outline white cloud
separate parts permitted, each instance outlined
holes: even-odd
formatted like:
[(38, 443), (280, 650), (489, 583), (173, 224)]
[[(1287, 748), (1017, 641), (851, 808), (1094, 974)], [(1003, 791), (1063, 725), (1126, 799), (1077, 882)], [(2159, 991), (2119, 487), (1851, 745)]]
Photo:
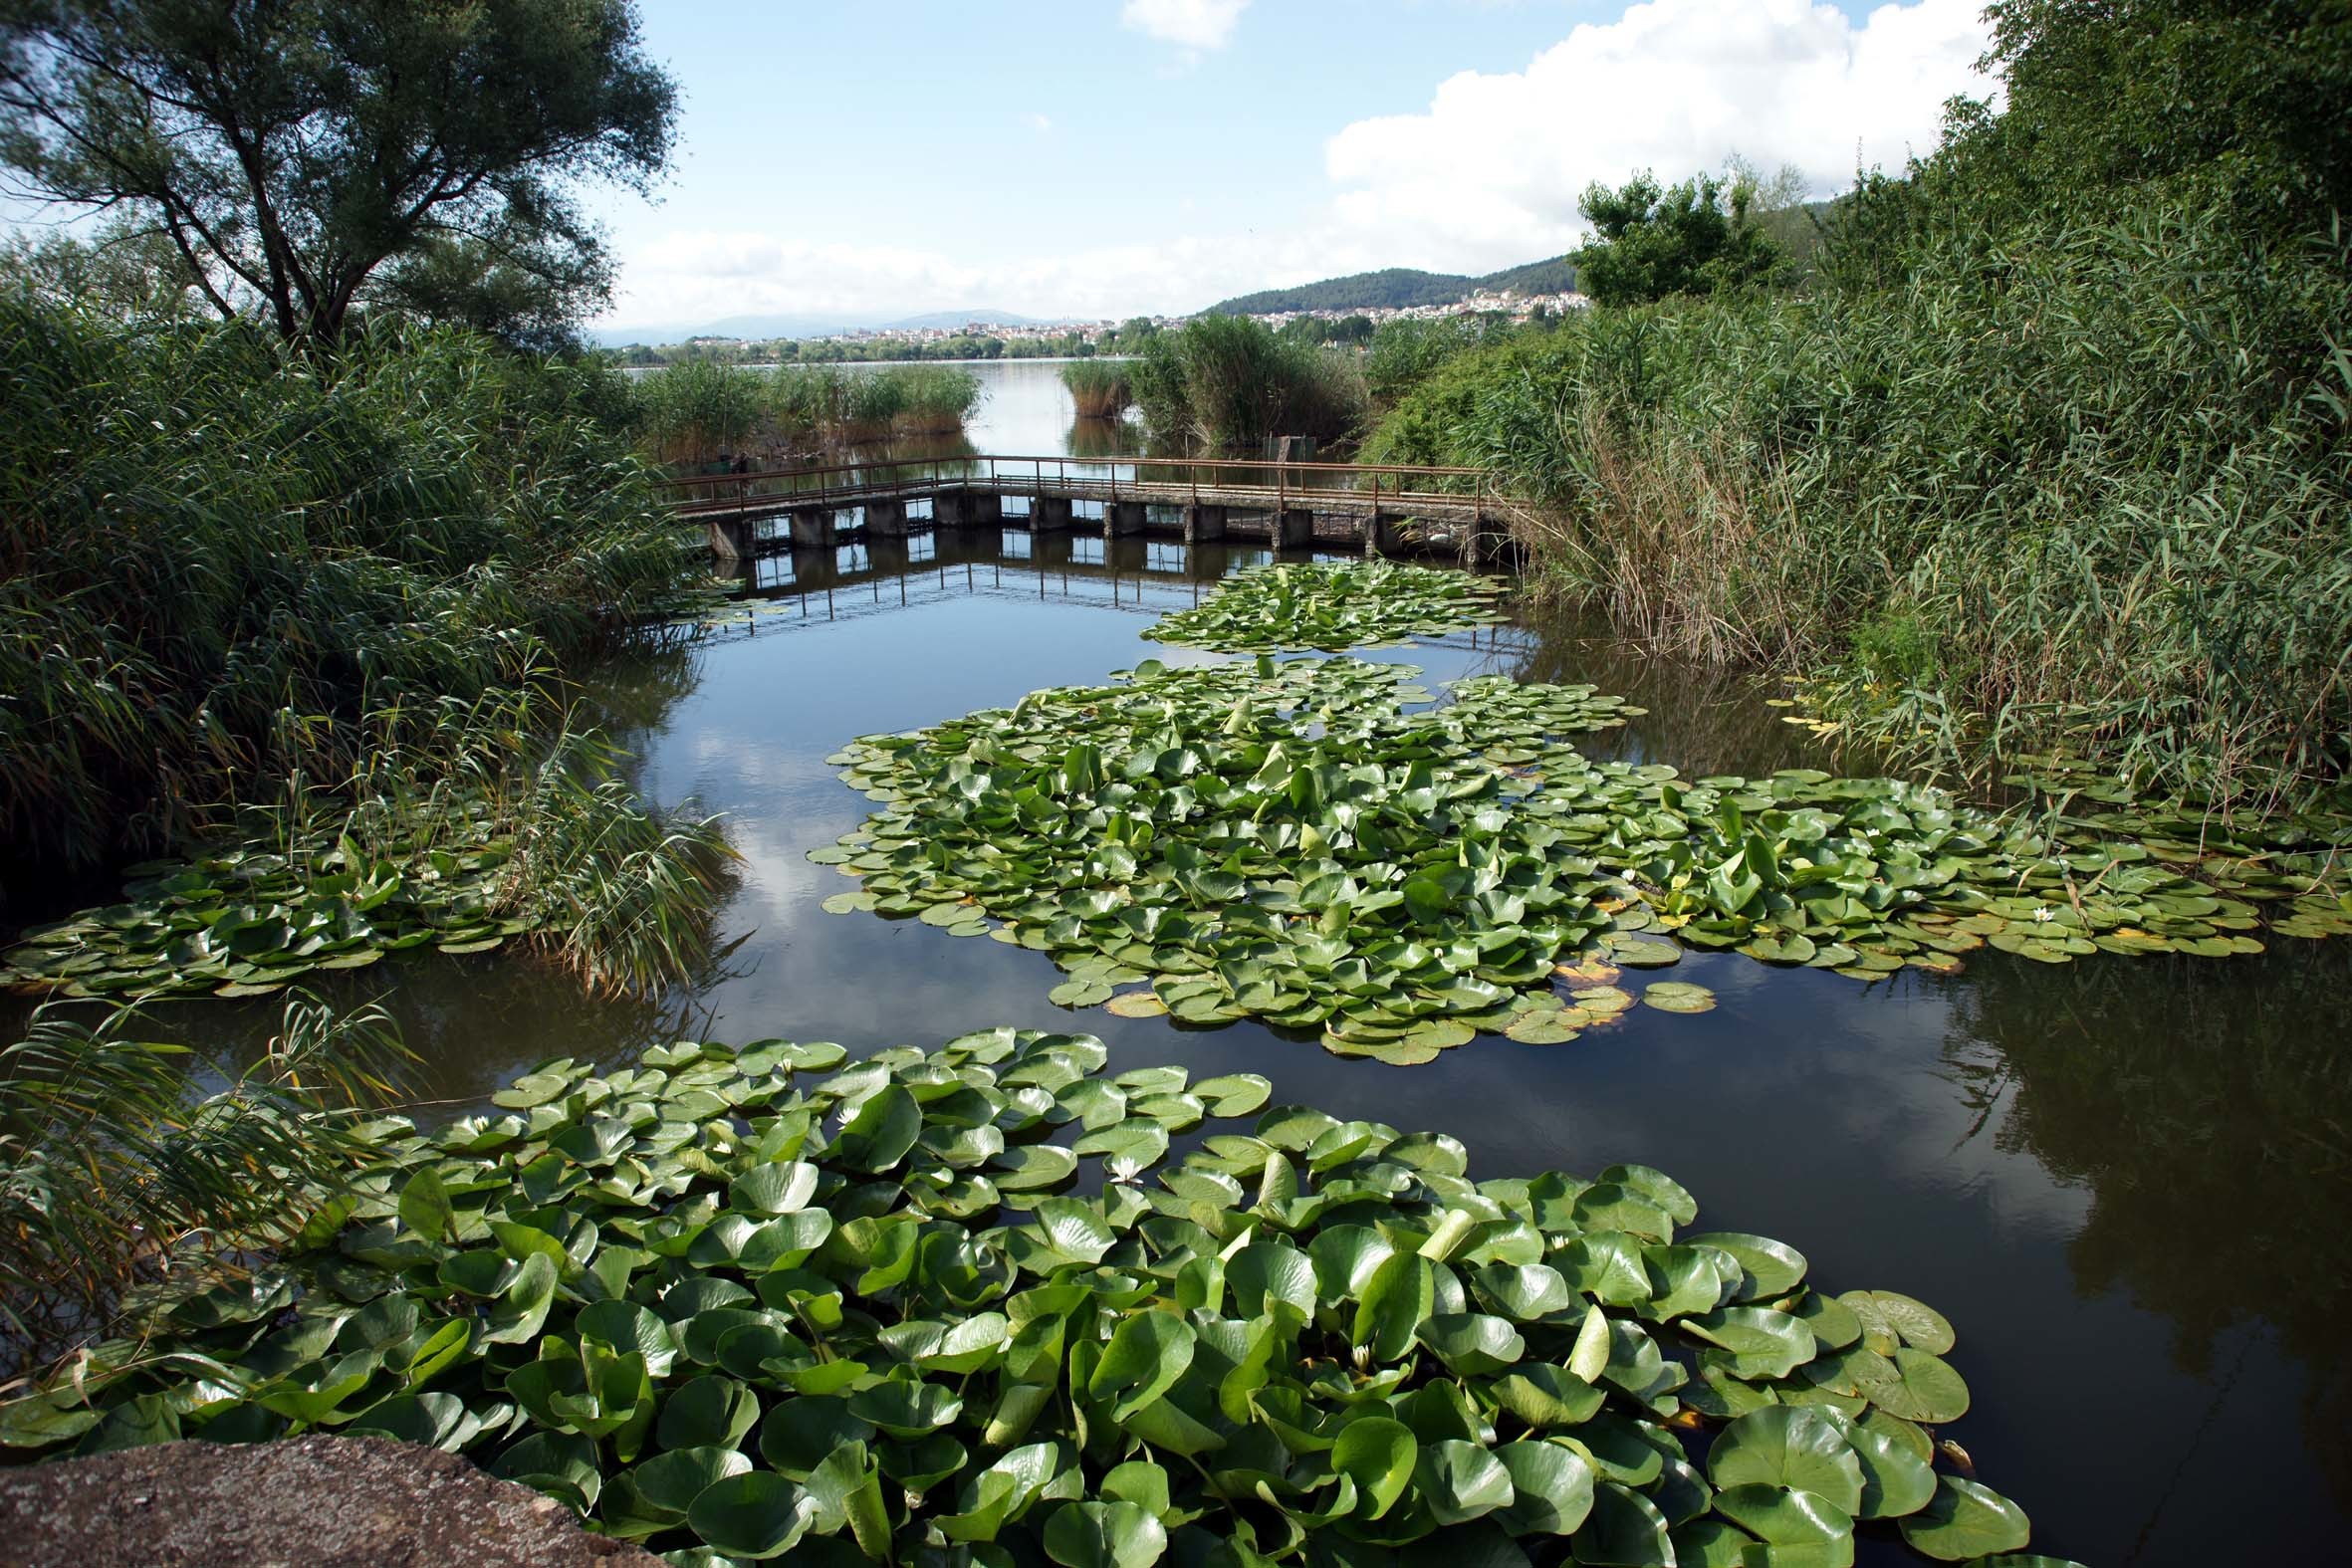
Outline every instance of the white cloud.
[[(1649, 0), (1610, 23), (1580, 26), (1518, 73), (1457, 75), (1439, 84), (1427, 112), (1346, 124), (1325, 146), (1332, 197), (1300, 201), (1294, 223), (1240, 234), (1189, 193), (1176, 198), (1168, 221), (1119, 243), (1023, 255), (801, 239), (760, 232), (675, 230), (629, 252), (613, 320), (637, 326), (692, 326), (742, 314), (894, 317), (983, 306), (1058, 318), (1190, 311), (1231, 295), (1396, 265), (1478, 273), (1572, 249), (1581, 228), (1575, 201), (1589, 180), (1617, 183), (1644, 166), (1671, 180), (1721, 165), (1734, 150), (1768, 170), (1793, 162), (1821, 194), (1841, 186), (1861, 159), (1891, 164), (1933, 143), (1947, 97), (1988, 89), (1972, 68), (1987, 42), (1975, 0), (1923, 0), (1882, 6), (1857, 24), (1830, 7), (1798, 0)], [(1193, 50), (1224, 42), (1246, 0), (1128, 0), (1127, 23)], [(1042, 114), (1019, 121), (1046, 130)]]
[(1219, 299), (1265, 287), (1270, 279), (1304, 280), (1386, 265), (1384, 243), (1309, 228), (1274, 234), (1137, 234), (1132, 242), (988, 260), (942, 251), (849, 242), (816, 242), (748, 231), (673, 231), (630, 253), (611, 321), (630, 327), (691, 327), (738, 315), (853, 316), (886, 319), (933, 311), (994, 307), (1034, 316), (1089, 319), (1196, 310)]
[(1988, 43), (1979, 0), (1930, 0), (1880, 6), (1858, 25), (1830, 6), (1799, 0), (1655, 0), (1631, 6), (1614, 23), (1581, 25), (1517, 74), (1462, 73), (1440, 84), (1426, 112), (1356, 121), (1332, 137), (1325, 150), (1338, 220), (1353, 230), (1399, 234), (1423, 264), (1475, 269), (1506, 265), (1571, 246), (1580, 232), (1576, 198), (1592, 179), (1614, 184), (1646, 166), (1668, 181), (1721, 166), (1735, 150), (1766, 170), (1793, 163), (1820, 195), (1836, 189), (1861, 161), (1893, 165), (1934, 143), (1946, 98), (1988, 90), (1973, 68)]
[(1220, 49), (1229, 42), (1241, 14), (1251, 0), (1125, 0), (1120, 16), (1123, 25), (1157, 39), (1197, 51)]

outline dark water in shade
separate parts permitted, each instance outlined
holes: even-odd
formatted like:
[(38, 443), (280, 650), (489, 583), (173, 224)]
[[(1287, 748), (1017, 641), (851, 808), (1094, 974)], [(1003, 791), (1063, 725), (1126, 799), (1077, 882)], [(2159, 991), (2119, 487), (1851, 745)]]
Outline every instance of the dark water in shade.
[[(612, 669), (597, 692), (652, 797), (724, 812), (744, 863), (721, 925), (733, 948), (720, 972), (656, 1005), (586, 999), (565, 977), (514, 957), (427, 958), (342, 977), (345, 998), (382, 997), (423, 1058), (426, 1098), (470, 1103), (536, 1060), (561, 1054), (613, 1065), (665, 1037), (838, 1039), (856, 1052), (998, 1024), (1093, 1031), (1110, 1042), (1113, 1071), (1150, 1063), (1266, 1074), (1280, 1101), (1461, 1137), (1481, 1178), (1641, 1161), (1666, 1169), (1699, 1197), (1702, 1228), (1762, 1232), (1803, 1249), (1819, 1284), (1904, 1290), (1953, 1319), (1975, 1408), (1949, 1432), (2033, 1519), (2036, 1550), (2100, 1567), (2346, 1562), (2352, 1509), (2352, 943), (2293, 942), (2247, 960), (2100, 957), (2054, 969), (1987, 950), (1958, 975), (1875, 984), (1695, 953), (1673, 975), (1714, 989), (1720, 1007), (1698, 1017), (1635, 1009), (1617, 1026), (1550, 1048), (1486, 1037), (1407, 1070), (1339, 1058), (1250, 1023), (1207, 1032), (1048, 1004), (1058, 974), (1041, 954), (871, 915), (825, 916), (819, 901), (853, 884), (804, 857), (861, 822), (868, 806), (823, 760), (853, 735), (915, 728), (1139, 662), (1210, 657), (1140, 641), (1142, 628), (1265, 551), (973, 533), (860, 545), (759, 562), (760, 610), (744, 627)], [(1416, 663), (1439, 681), (1482, 672), (1601, 685), (1651, 709), (1601, 749), (1702, 774), (1825, 763), (1746, 682), (1650, 660), (1567, 623), (1483, 630), (1370, 656)], [(217, 1038), (250, 1037), (275, 1011), (269, 1003), (174, 1008)], [(1862, 1562), (1916, 1560), (1865, 1540)]]

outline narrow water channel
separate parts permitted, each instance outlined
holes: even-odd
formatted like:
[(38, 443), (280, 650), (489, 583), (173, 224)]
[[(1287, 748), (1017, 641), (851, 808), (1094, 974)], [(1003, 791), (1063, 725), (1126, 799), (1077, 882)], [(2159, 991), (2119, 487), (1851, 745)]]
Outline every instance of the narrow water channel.
[[(1155, 615), (1192, 602), (1264, 550), (972, 532), (767, 558), (734, 625), (607, 670), (595, 693), (653, 798), (724, 813), (744, 862), (722, 921), (730, 948), (718, 970), (659, 1005), (586, 999), (567, 978), (507, 957), (429, 958), (345, 976), (347, 997), (383, 997), (423, 1059), (424, 1095), (445, 1111), (475, 1103), (530, 1062), (562, 1055), (613, 1066), (664, 1037), (838, 1039), (857, 1053), (998, 1024), (1095, 1032), (1110, 1044), (1113, 1070), (1173, 1061), (1200, 1075), (1249, 1070), (1273, 1079), (1276, 1099), (1462, 1138), (1482, 1178), (1641, 1161), (1666, 1169), (1698, 1196), (1705, 1228), (1761, 1232), (1798, 1245), (1829, 1288), (1882, 1287), (1922, 1297), (1952, 1318), (1975, 1407), (1955, 1430), (1995, 1485), (2030, 1511), (2036, 1550), (2102, 1567), (2345, 1561), (2352, 1509), (2352, 1076), (2344, 1048), (2352, 944), (2288, 941), (2246, 960), (2097, 957), (2055, 969), (1987, 949), (1949, 978), (1908, 972), (1879, 985), (1695, 952), (1676, 973), (1719, 994), (1716, 1011), (1687, 1017), (1640, 1008), (1566, 1046), (1527, 1046), (1489, 1035), (1413, 1069), (1339, 1058), (1252, 1023), (1208, 1031), (1049, 1004), (1058, 975), (1042, 954), (869, 914), (825, 915), (819, 903), (850, 884), (806, 856), (861, 822), (869, 805), (823, 760), (854, 735), (911, 729), (1157, 658), (1210, 658), (1139, 639)], [(1824, 763), (1748, 682), (1650, 660), (1571, 621), (1535, 620), (1368, 656), (1416, 663), (1439, 682), (1476, 673), (1600, 684), (1651, 710), (1607, 742), (1614, 754), (1706, 775)], [(173, 1010), (230, 1039), (267, 1018), (269, 1006), (213, 1004)]]

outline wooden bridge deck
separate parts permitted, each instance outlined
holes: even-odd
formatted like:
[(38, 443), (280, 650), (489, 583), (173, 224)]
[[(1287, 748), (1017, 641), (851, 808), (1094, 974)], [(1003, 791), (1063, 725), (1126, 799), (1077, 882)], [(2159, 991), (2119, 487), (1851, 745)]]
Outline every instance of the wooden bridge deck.
[[(678, 520), (708, 529), (713, 549), (724, 558), (754, 555), (765, 545), (824, 545), (843, 533), (905, 534), (933, 529), (980, 526), (1035, 529), (1097, 528), (1108, 537), (1157, 532), (1195, 540), (1261, 537), (1282, 548), (1342, 539), (1361, 543), (1369, 554), (1445, 548), (1474, 558), (1501, 547), (1502, 519), (1524, 503), (1495, 491), (1490, 473), (1475, 469), (1249, 460), (980, 456), (969, 458), (896, 460), (667, 480)], [(759, 523), (789, 517), (790, 533), (764, 538)]]

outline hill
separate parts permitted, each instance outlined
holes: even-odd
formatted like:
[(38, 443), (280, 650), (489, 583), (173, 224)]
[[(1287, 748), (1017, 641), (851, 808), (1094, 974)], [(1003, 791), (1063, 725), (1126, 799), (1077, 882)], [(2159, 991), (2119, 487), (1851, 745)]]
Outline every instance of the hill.
[(1573, 286), (1574, 269), (1562, 259), (1552, 258), (1479, 277), (1396, 268), (1319, 281), (1291, 288), (1263, 291), (1218, 302), (1203, 313), (1256, 315), (1322, 310), (1398, 309), (1452, 304), (1482, 290), (1528, 294), (1561, 292)]

